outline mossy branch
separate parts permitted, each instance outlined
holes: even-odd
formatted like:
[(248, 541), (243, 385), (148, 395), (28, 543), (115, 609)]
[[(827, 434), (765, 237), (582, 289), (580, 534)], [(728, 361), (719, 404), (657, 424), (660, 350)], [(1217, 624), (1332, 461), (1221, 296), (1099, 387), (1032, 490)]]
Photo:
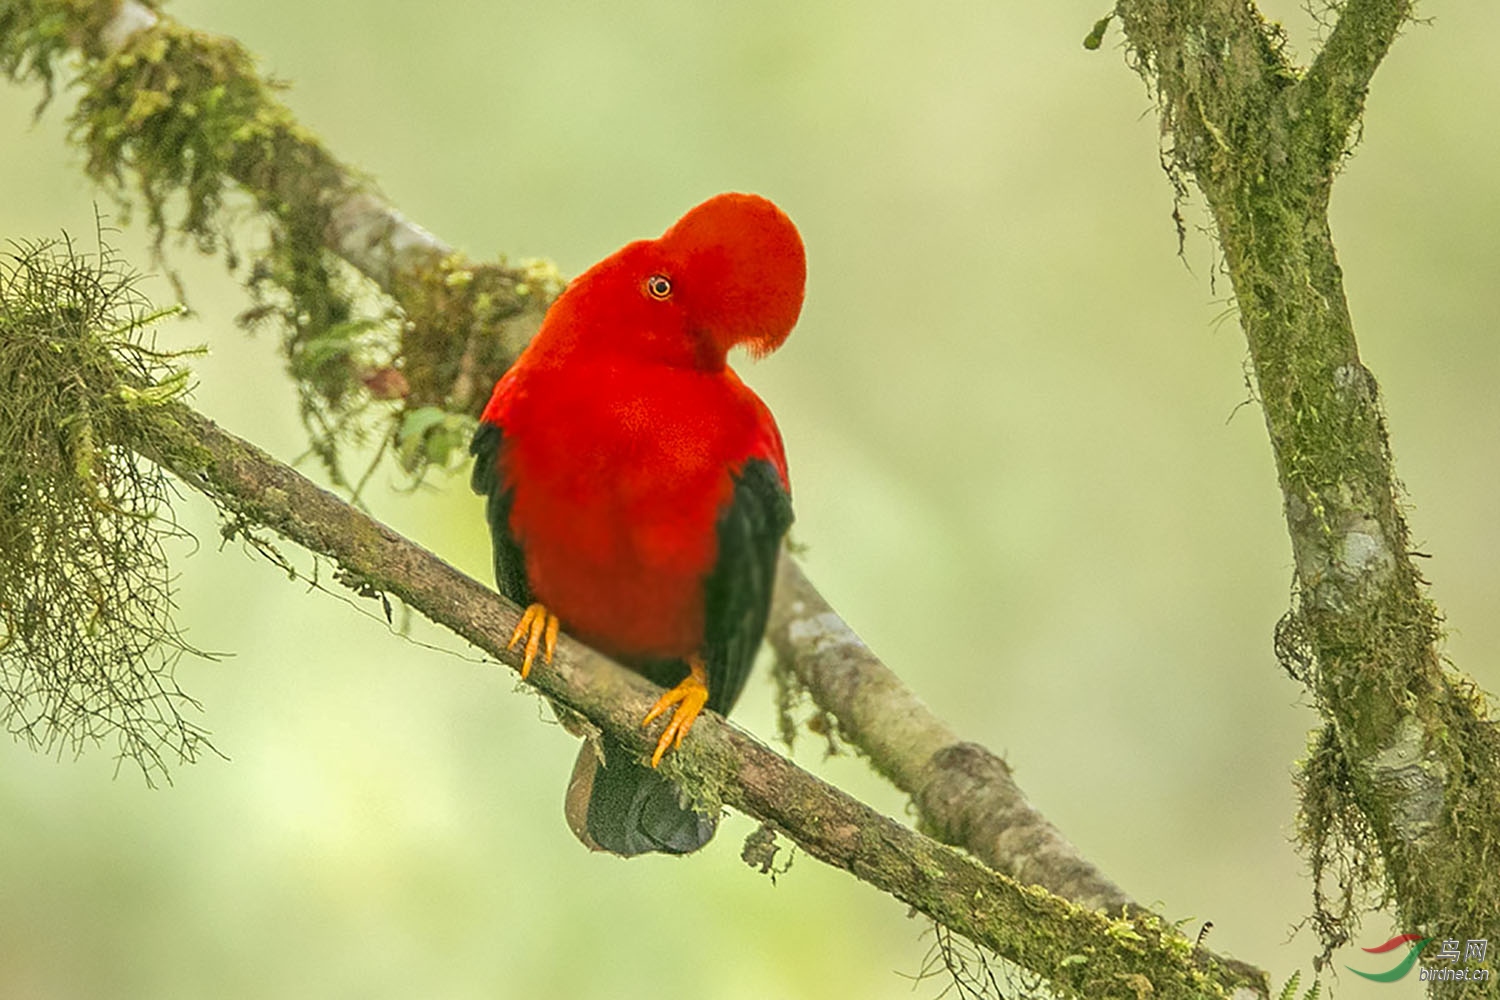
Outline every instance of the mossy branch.
[[(69, 49), (85, 57), (84, 97), (73, 123), (95, 172), (123, 188), (132, 176), (160, 227), (172, 191), (184, 192), (187, 208), (176, 229), (211, 244), (229, 233), (219, 211), (228, 177), (238, 183), (270, 219), (274, 251), (257, 266), (267, 280), (286, 290), (287, 352), (322, 454), (333, 469), (340, 422), (369, 400), (372, 369), (398, 372), (395, 394), (406, 394), (394, 434), (409, 467), (443, 462), (464, 423), (526, 339), (561, 278), (539, 261), (518, 268), (468, 263), (432, 234), (407, 220), (300, 127), (236, 42), (187, 29), (134, 0), (0, 0), (0, 65), (15, 78), (51, 75), (53, 62)], [(781, 589), (771, 633), (779, 654), (818, 703), (838, 717), (840, 728), (916, 803), (924, 828), (992, 865), (1086, 906), (1122, 914), (1132, 903), (1027, 802), (1002, 759), (952, 733), (872, 653), (828, 655), (830, 635), (854, 635), (804, 579), (795, 610)], [(397, 337), (390, 327), (356, 318), (330, 257), (350, 263), (398, 303), (405, 320)], [(184, 136), (196, 155), (181, 159)]]
[[(1352, 0), (1336, 8), (1341, 16), (1309, 72), (1289, 64), (1280, 27), (1265, 22), (1248, 0), (1123, 0), (1116, 6), (1133, 63), (1157, 97), (1163, 122), (1164, 160), (1180, 197), (1191, 177), (1206, 199), (1233, 286), (1274, 453), (1296, 565), (1294, 607), (1277, 630), (1277, 651), (1288, 671), (1307, 684), (1328, 724), (1304, 765), (1301, 829), (1314, 869), (1318, 927), (1328, 954), (1354, 932), (1362, 894), (1394, 897), (1403, 929), (1500, 939), (1500, 743), (1500, 736), (1471, 680), (1444, 667), (1439, 649), (1440, 617), (1414, 564), (1375, 379), (1359, 358), (1327, 216), (1330, 189), (1359, 119), (1367, 83), (1412, 9), (1407, 0)], [(1335, 908), (1328, 909), (1324, 877), (1338, 882)]]
[[(25, 248), (0, 273), (0, 409), (0, 649), (0, 686), (9, 707), (0, 716), (29, 736), (40, 723), (84, 739), (115, 731), (149, 775), (161, 743), (188, 753), (195, 732), (175, 710), (182, 695), (169, 681), (173, 654), (184, 648), (171, 621), (170, 577), (158, 538), (173, 531), (162, 468), (209, 496), (227, 516), (226, 534), (243, 534), (260, 544), (265, 527), (337, 563), (339, 579), (363, 595), (389, 594), (514, 667), (506, 645), (519, 610), (490, 590), (180, 403), (189, 378), (140, 339), (152, 317), (112, 258), (79, 259), (65, 246)], [(663, 764), (709, 809), (732, 804), (790, 837), (811, 854), (852, 873), (1051, 983), (1062, 996), (1135, 996), (1143, 988), (1164, 996), (1265, 996), (1264, 977), (1205, 955), (1154, 915), (1092, 912), (1036, 888), (1028, 888), (865, 807), (714, 717), (701, 718), (690, 741)], [(645, 757), (652, 745), (638, 721), (659, 694), (645, 680), (564, 638), (555, 660), (532, 671), (536, 688)]]
[[(179, 402), (190, 378), (140, 338), (157, 314), (129, 295), (130, 280), (110, 256), (79, 260), (67, 246), (24, 251), (0, 280), (0, 386), (9, 405), (0, 414), (0, 557), (0, 688), (12, 706), (8, 719), (34, 705), (54, 728), (84, 708), (86, 721), (102, 719), (150, 753), (184, 733), (168, 668), (152, 668), (152, 654), (182, 648), (170, 620), (169, 572), (154, 538), (173, 529), (161, 469), (211, 498), (226, 516), (225, 536), (242, 535), (268, 553), (267, 528), (338, 564), (337, 578), (363, 596), (392, 596), (514, 667), (517, 657), (505, 649), (519, 610), (493, 592)], [(780, 831), (812, 854), (901, 899), (949, 929), (1046, 980), (1057, 996), (1265, 997), (1265, 975), (1200, 950), (1154, 914), (1093, 911), (999, 873), (870, 809), (712, 716), (699, 721), (692, 739), (663, 764), (707, 810), (732, 805), (763, 821), (762, 841)], [(533, 670), (533, 682), (545, 695), (645, 757), (653, 745), (638, 721), (660, 693), (642, 678), (564, 638), (553, 662)]]
[(0, 252), (0, 725), (44, 753), (113, 741), (122, 759), (134, 759), (149, 782), (167, 776), (168, 764), (192, 759), (208, 745), (204, 731), (190, 719), (195, 702), (173, 681), (174, 666), (182, 654), (194, 652), (173, 621), (175, 586), (166, 553), (183, 534), (171, 519), (171, 482), (159, 470), (138, 461), (118, 442), (139, 436), (155, 410), (189, 388), (188, 372), (150, 344), (148, 327), (155, 319), (131, 276), (105, 247), (96, 255), (76, 254), (69, 243), (12, 244), (11, 252)]
[[(687, 742), (662, 764), (711, 804), (728, 804), (770, 825), (814, 856), (852, 874), (1048, 981), (1058, 995), (1085, 997), (1265, 997), (1269, 991), (1265, 977), (1248, 967), (1216, 961), (1151, 914), (1108, 915), (1076, 906), (1037, 887), (1027, 887), (879, 813), (800, 768), (710, 712), (704, 714)], [(160, 419), (139, 449), (215, 500), (239, 524), (263, 525), (340, 565), (341, 579), (363, 591), (389, 594), (514, 668), (520, 659), (505, 647), (520, 611), (496, 593), (178, 402), (156, 409)], [(564, 636), (552, 663), (535, 666), (530, 681), (547, 697), (579, 714), (645, 758), (653, 744), (638, 722), (661, 693), (642, 678)]]
[(1329, 168), (1334, 167), (1349, 144), (1361, 116), (1369, 82), (1403, 26), (1412, 16), (1413, 4), (1407, 0), (1348, 0), (1325, 44), (1317, 54), (1293, 97), (1292, 114), (1306, 128), (1322, 132), (1321, 141), (1308, 144), (1321, 146)]
[(836, 723), (840, 737), (859, 747), (875, 768), (914, 799), (924, 830), (942, 841), (963, 846), (992, 867), (1025, 883), (1042, 885), (1084, 907), (1118, 914), (1142, 908), (1086, 859), (1028, 800), (1016, 783), (1006, 762), (980, 745), (962, 740), (886, 667), (820, 595), (793, 559), (784, 558), (780, 566), (775, 602), (767, 634), (781, 665), (795, 673), (796, 681)]
[[(172, 231), (208, 252), (223, 249), (232, 269), (241, 261), (234, 234), (246, 213), (228, 207), (238, 191), (250, 201), (267, 237), (245, 273), (257, 304), (244, 315), (248, 325), (276, 321), (316, 453), (341, 483), (340, 444), (362, 436), (379, 413), (383, 434), (395, 434), (410, 413), (430, 407), (473, 417), (495, 381), (530, 337), (562, 281), (546, 261), (480, 263), (469, 260), (389, 206), (367, 178), (338, 161), (275, 97), (280, 85), (263, 79), (249, 54), (234, 40), (193, 31), (135, 0), (5, 0), (0, 5), (0, 70), (17, 80), (38, 79), (51, 97), (57, 64), (68, 52), (82, 58), (80, 102), (72, 118), (73, 136), (87, 153), (87, 170), (128, 203), (132, 190), (144, 205), (159, 248)], [(391, 309), (368, 312), (373, 296), (359, 274), (390, 296)], [(433, 448), (409, 450), (415, 473), (426, 467)], [(398, 409), (378, 405), (393, 398), (402, 402)]]

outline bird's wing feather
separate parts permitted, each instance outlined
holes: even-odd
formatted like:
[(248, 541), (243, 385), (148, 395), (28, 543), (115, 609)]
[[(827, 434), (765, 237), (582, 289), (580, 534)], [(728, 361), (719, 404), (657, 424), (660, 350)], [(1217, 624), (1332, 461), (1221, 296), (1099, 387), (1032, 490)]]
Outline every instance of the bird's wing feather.
[(732, 498), (720, 516), (718, 527), (718, 556), (706, 583), (705, 645), (704, 652), (709, 692), (708, 707), (725, 715), (738, 698), (746, 682), (765, 629), (774, 584), (781, 541), (793, 519), (790, 497), (775, 466), (764, 458), (749, 458), (736, 475)]
[(531, 603), (532, 595), (526, 572), (524, 553), (510, 527), (512, 493), (507, 487), (504, 467), (503, 432), (500, 425), (486, 421), (481, 423), (472, 440), (470, 451), (476, 457), (470, 484), (475, 493), (487, 496), (486, 511), (492, 539), (495, 578), (499, 591), (514, 603), (523, 607)]

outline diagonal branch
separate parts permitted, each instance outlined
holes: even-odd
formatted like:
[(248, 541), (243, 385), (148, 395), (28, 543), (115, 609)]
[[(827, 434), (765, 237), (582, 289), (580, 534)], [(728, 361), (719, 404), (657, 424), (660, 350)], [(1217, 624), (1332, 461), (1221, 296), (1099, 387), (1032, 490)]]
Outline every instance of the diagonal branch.
[[(413, 394), (406, 402), (439, 404), (451, 412), (468, 412), (526, 341), (545, 295), (517, 298), (519, 290), (547, 285), (547, 274), (463, 261), (448, 245), (406, 219), (333, 157), (255, 77), (236, 89), (246, 95), (240, 123), (229, 122), (221, 130), (238, 137), (222, 156), (230, 174), (262, 206), (305, 205), (319, 222), (315, 228), (325, 248), (356, 267), (399, 303), (407, 318), (400, 347)], [(1028, 803), (1003, 760), (978, 745), (960, 740), (861, 643), (859, 656), (845, 655), (854, 646), (828, 640), (854, 634), (792, 565), (785, 566), (798, 584), (779, 588), (771, 635), (780, 655), (792, 664), (801, 683), (886, 776), (914, 798), (923, 826), (948, 844), (963, 847), (995, 868), (1086, 906), (1120, 914), (1132, 902)], [(101, 0), (64, 7), (71, 44), (97, 67), (124, 53), (131, 59), (154, 57), (153, 39), (170, 39), (192, 63), (233, 64), (236, 73), (252, 73), (250, 61), (233, 41), (188, 30), (136, 0)], [(186, 88), (169, 95), (186, 108), (201, 105), (205, 95)], [(423, 370), (442, 374), (419, 379)]]
[(841, 736), (861, 749), (876, 769), (913, 798), (926, 831), (944, 842), (963, 846), (992, 867), (1024, 883), (1041, 885), (1081, 906), (1116, 914), (1141, 908), (1081, 854), (1029, 801), (1014, 781), (1009, 764), (979, 744), (962, 740), (886, 667), (820, 595), (793, 559), (782, 559), (768, 637), (780, 661), (790, 667), (821, 709), (836, 718)]
[[(84, 93), (74, 118), (74, 138), (86, 149), (88, 173), (121, 191), (130, 176), (147, 210), (159, 246), (167, 233), (167, 211), (183, 207), (176, 229), (203, 248), (233, 247), (235, 216), (221, 207), (231, 181), (249, 195), (270, 231), (270, 247), (251, 270), (251, 286), (275, 285), (294, 300), (291, 346), (299, 347), (350, 327), (350, 296), (325, 254), (338, 258), (382, 289), (398, 305), (404, 321), (391, 327), (392, 346), (402, 360), (403, 395), (410, 407), (438, 406), (456, 413), (477, 413), (492, 385), (533, 333), (560, 281), (549, 263), (472, 262), (390, 205), (366, 176), (340, 161), (299, 123), (277, 95), (281, 85), (263, 78), (251, 57), (235, 40), (192, 30), (137, 0), (9, 0), (0, 7), (0, 70), (17, 79), (40, 78), (51, 92), (52, 62), (63, 42), (84, 60)], [(368, 373), (350, 370), (336, 381), (325, 363), (317, 388), (337, 410), (354, 380)]]
[[(330, 220), (324, 236), (327, 247), (377, 284), (388, 289), (399, 284), (401, 276), (413, 276), (433, 263), (454, 253), (454, 249), (406, 217), (375, 192), (365, 189), (352, 172), (307, 136), (296, 142), (300, 160), (339, 182), (327, 192)], [(99, 56), (111, 56), (124, 50), (137, 36), (161, 25), (162, 15), (135, 0), (121, 0), (113, 16), (103, 23), (95, 45), (88, 46)], [(254, 181), (280, 174), (266, 158), (258, 158), (251, 154), (237, 160), (231, 175), (265, 199), (290, 193)]]
[[(1321, 145), (1331, 169), (1349, 145), (1350, 134), (1357, 126), (1363, 110), (1368, 84), (1402, 27), (1411, 18), (1413, 5), (1409, 0), (1348, 0), (1334, 28), (1298, 87), (1293, 100), (1294, 113), (1306, 127), (1321, 131)], [(1297, 114), (1302, 108), (1314, 113), (1304, 115)]]
[[(1230, 996), (1247, 999), (1269, 994), (1265, 974), (1240, 963), (1225, 963), (1198, 950), (1149, 912), (1117, 917), (1091, 911), (992, 871), (969, 857), (880, 814), (800, 768), (711, 713), (704, 713), (688, 741), (663, 764), (716, 807), (719, 800), (763, 821), (827, 863), (843, 869), (1013, 962), (1046, 978), (1058, 995), (1105, 998)], [(180, 403), (164, 404), (141, 452), (217, 502), (239, 529), (261, 524), (340, 565), (341, 580), (365, 593), (388, 593), (514, 668), (520, 659), (505, 648), (519, 610), (495, 593)], [(550, 699), (572, 709), (644, 757), (651, 743), (638, 723), (660, 692), (648, 682), (564, 636), (552, 664), (537, 664), (531, 682)]]

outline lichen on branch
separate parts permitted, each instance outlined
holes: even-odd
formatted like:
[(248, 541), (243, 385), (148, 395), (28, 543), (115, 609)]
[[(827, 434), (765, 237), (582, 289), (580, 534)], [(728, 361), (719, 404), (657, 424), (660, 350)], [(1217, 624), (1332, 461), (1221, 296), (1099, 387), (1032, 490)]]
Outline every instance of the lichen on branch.
[[(730, 804), (772, 827), (824, 862), (840, 867), (1046, 980), (1053, 996), (1133, 999), (1146, 993), (1162, 998), (1265, 997), (1269, 991), (1263, 972), (1205, 953), (1154, 914), (1135, 911), (1112, 915), (1078, 906), (1037, 886), (1026, 886), (877, 812), (815, 777), (709, 712), (694, 727), (692, 738), (662, 762), (666, 774), (690, 782), (695, 801)], [(161, 413), (161, 433), (145, 452), (238, 517), (246, 518), (337, 562), (343, 579), (364, 591), (389, 594), (514, 668), (521, 657), (506, 646), (520, 610), (492, 591), (181, 404)], [(654, 744), (639, 722), (661, 689), (563, 635), (552, 661), (535, 666), (529, 682), (556, 703), (583, 717), (644, 759)]]
[(1316, 878), (1313, 922), (1324, 942), (1323, 960), (1354, 933), (1363, 900), (1394, 899), (1406, 929), (1500, 939), (1500, 879), (1492, 862), (1500, 853), (1500, 738), (1488, 707), (1471, 680), (1446, 666), (1441, 655), (1441, 617), (1415, 564), (1375, 376), (1361, 363), (1327, 215), (1332, 186), (1355, 138), (1370, 78), (1412, 11), (1410, 0), (1350, 0), (1329, 6), (1337, 21), (1309, 69), (1291, 62), (1280, 27), (1264, 20), (1250, 0), (1122, 0), (1116, 6), (1130, 58), (1159, 102), (1166, 168), (1180, 201), (1190, 179), (1204, 196), (1231, 281), (1275, 458), (1295, 565), (1292, 608), (1277, 630), (1276, 652), (1290, 674), (1306, 685), (1326, 723), (1314, 737), (1300, 777), (1303, 804), (1299, 830)]
[(172, 520), (170, 482), (160, 469), (138, 462), (129, 444), (149, 436), (154, 413), (188, 388), (188, 373), (150, 343), (148, 328), (154, 316), (134, 287), (134, 279), (104, 245), (95, 255), (78, 254), (68, 241), (20, 244), (0, 259), (0, 699), (0, 724), (36, 748), (49, 752), (113, 741), (122, 757), (133, 760), (149, 780), (165, 776), (170, 763), (192, 759), (207, 746), (204, 732), (192, 718), (196, 705), (173, 680), (175, 663), (192, 650), (174, 621), (174, 589), (166, 552), (183, 533)]
[[(198, 746), (176, 708), (184, 696), (170, 683), (170, 665), (186, 647), (170, 623), (170, 576), (157, 532), (171, 529), (170, 496), (160, 468), (212, 499), (237, 533), (268, 529), (338, 564), (337, 578), (362, 594), (390, 595), (514, 667), (518, 657), (507, 646), (519, 610), (487, 588), (182, 404), (189, 376), (139, 336), (151, 316), (112, 262), (81, 261), (65, 248), (26, 248), (1, 286), (0, 389), (10, 389), (0, 442), (14, 458), (0, 479), (0, 529), (6, 575), (0, 583), (9, 698), (13, 712), (40, 700), (40, 710), (22, 718), (21, 732), (31, 734), (33, 718), (57, 729), (81, 704), (84, 739), (104, 724), (122, 733), (122, 749), (159, 771), (162, 744), (187, 755)], [(1056, 996), (1131, 998), (1144, 989), (1166, 998), (1266, 996), (1264, 976), (1197, 950), (1174, 928), (1148, 912), (1104, 914), (1018, 882), (883, 815), (802, 770), (711, 714), (661, 767), (708, 809), (727, 803), (771, 825), (818, 859), (838, 866), (1045, 979)], [(532, 685), (642, 756), (652, 744), (638, 721), (661, 692), (646, 681), (564, 636), (553, 660), (532, 671)]]
[[(489, 388), (519, 352), (563, 282), (546, 261), (473, 263), (401, 217), (378, 197), (373, 181), (342, 164), (299, 124), (279, 96), (284, 86), (261, 75), (252, 56), (235, 40), (194, 31), (133, 0), (8, 0), (0, 6), (0, 71), (18, 80), (38, 80), (50, 98), (60, 62), (69, 54), (80, 58), (80, 101), (70, 117), (73, 139), (86, 153), (88, 170), (126, 207), (143, 205), (160, 253), (173, 235), (206, 253), (222, 252), (231, 268), (244, 273), (254, 301), (243, 317), (247, 327), (271, 325), (278, 331), (314, 451), (336, 482), (346, 486), (343, 445), (372, 436), (398, 436), (415, 410), (436, 407), (459, 419), (476, 417)], [(467, 456), (449, 434), (401, 451), (413, 476)], [(248, 251), (239, 245), (259, 226)]]

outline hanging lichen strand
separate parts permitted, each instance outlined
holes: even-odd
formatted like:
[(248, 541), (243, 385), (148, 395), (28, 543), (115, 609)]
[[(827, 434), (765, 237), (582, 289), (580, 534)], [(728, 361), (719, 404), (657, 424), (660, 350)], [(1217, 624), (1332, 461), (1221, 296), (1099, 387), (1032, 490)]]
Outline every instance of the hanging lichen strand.
[(406, 470), (418, 479), (431, 466), (467, 460), (467, 439), (489, 389), (525, 344), (563, 280), (546, 261), (474, 262), (407, 222), (382, 202), (371, 179), (337, 161), (277, 97), (283, 86), (260, 75), (253, 56), (232, 39), (190, 30), (147, 5), (130, 4), (135, 14), (123, 29), (115, 0), (8, 0), (0, 5), (0, 75), (42, 84), (48, 103), (65, 59), (81, 56), (79, 104), (71, 117), (72, 138), (85, 152), (88, 170), (126, 209), (143, 206), (160, 254), (170, 234), (206, 253), (222, 253), (230, 268), (246, 278), (254, 302), (243, 318), (246, 327), (270, 327), (280, 337), (313, 449), (335, 482), (344, 485), (343, 444), (387, 436)]
[(135, 760), (148, 780), (165, 775), (169, 764), (193, 759), (206, 744), (204, 731), (183, 715), (197, 706), (174, 682), (174, 667), (183, 653), (192, 651), (173, 621), (173, 584), (165, 553), (169, 540), (186, 537), (172, 518), (170, 484), (158, 467), (137, 460), (127, 445), (149, 439), (151, 411), (186, 391), (189, 375), (150, 345), (145, 327), (157, 317), (133, 287), (133, 279), (106, 247), (95, 255), (79, 255), (67, 241), (21, 245), (0, 258), (0, 724), (36, 749), (59, 752), (114, 741), (121, 757)]

